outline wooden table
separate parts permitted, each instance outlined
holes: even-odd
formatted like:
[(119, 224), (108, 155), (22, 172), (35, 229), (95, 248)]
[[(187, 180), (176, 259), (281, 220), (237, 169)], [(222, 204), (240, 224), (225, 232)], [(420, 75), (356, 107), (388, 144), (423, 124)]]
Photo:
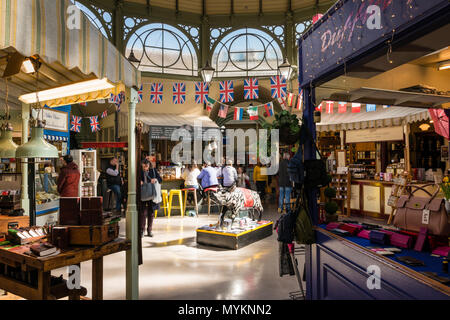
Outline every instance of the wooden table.
[[(74, 247), (55, 256), (49, 257), (39, 258), (28, 255), (0, 249), (0, 263), (16, 268), (20, 268), (25, 272), (35, 270), (38, 272), (38, 286), (34, 287), (30, 285), (10, 277), (4, 275), (0, 275), (0, 288), (15, 295), (32, 300), (45, 300), (58, 298), (50, 293), (50, 283), (51, 271), (56, 269), (73, 265), (80, 265), (81, 262), (92, 260), (92, 300), (103, 300), (103, 257), (110, 254), (128, 250), (131, 248), (131, 242), (124, 239), (117, 239), (101, 246), (89, 247)], [(69, 295), (69, 299), (75, 300), (79, 299), (79, 291), (75, 290)]]

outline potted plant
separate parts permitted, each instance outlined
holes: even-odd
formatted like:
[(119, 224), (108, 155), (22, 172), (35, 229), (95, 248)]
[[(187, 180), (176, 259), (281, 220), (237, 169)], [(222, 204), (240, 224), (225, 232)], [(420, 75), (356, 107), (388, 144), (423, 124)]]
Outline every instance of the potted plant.
[(331, 200), (336, 197), (336, 191), (334, 188), (328, 187), (324, 189), (324, 194), (327, 199), (327, 201), (324, 208), (325, 210), (325, 217), (326, 223), (334, 222), (338, 220), (338, 216), (336, 213), (338, 209), (338, 205), (335, 201)]

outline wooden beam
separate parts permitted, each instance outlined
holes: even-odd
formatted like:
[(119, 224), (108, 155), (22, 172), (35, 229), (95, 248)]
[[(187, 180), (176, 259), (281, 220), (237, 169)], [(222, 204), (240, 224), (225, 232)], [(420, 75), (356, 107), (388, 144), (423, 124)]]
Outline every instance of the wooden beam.
[(233, 15), (234, 15), (234, 0), (230, 0), (230, 14)]
[(263, 15), (263, 9), (262, 0), (259, 0), (259, 15)]

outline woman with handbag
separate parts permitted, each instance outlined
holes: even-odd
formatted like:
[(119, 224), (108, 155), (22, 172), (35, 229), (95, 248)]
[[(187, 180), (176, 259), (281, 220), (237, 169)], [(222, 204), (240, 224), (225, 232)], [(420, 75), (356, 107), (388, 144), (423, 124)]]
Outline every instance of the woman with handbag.
[(154, 217), (154, 212), (160, 208), (161, 197), (161, 193), (160, 184), (162, 183), (162, 179), (152, 163), (145, 159), (142, 163), (141, 188), (141, 208), (139, 216), (140, 218), (140, 233), (141, 237), (143, 236), (146, 222), (147, 219), (147, 236), (153, 237), (152, 229)]

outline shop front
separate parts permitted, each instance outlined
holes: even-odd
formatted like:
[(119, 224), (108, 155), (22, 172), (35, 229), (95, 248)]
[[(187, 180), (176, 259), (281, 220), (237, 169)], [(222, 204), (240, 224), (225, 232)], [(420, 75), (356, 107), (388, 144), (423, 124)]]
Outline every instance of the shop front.
[[(450, 6), (447, 1), (396, 1), (368, 7), (371, 3), (342, 1), (335, 4), (299, 41), (299, 82), (304, 94), (305, 105), (304, 116), (306, 125), (317, 133), (318, 140), (330, 141), (321, 151), (328, 156), (328, 167), (332, 173), (346, 174), (351, 180), (346, 195), (351, 209), (347, 213), (386, 219), (392, 208), (403, 207), (396, 198), (428, 183), (436, 191), (448, 166), (448, 141), (429, 128), (439, 125), (429, 121), (428, 109), (448, 108), (450, 100), (449, 74), (437, 67), (440, 55), (450, 46), (446, 35), (449, 31)], [(306, 255), (307, 293), (309, 299), (450, 299), (450, 289), (443, 279), (442, 265), (445, 259), (440, 249), (449, 247), (448, 234), (432, 234), (426, 224), (422, 225), (430, 234), (426, 241), (428, 248), (421, 246), (419, 230), (414, 231), (399, 220), (392, 226), (379, 223), (364, 224), (346, 217), (332, 225), (321, 219), (316, 202), (318, 190), (309, 190), (311, 217), (316, 226), (316, 244), (308, 246)], [(307, 145), (304, 159), (315, 158), (314, 149)], [(381, 274), (378, 282), (369, 283), (373, 274)], [(323, 100), (321, 121), (317, 115)], [(409, 242), (403, 245), (395, 240), (399, 238)], [(431, 196), (420, 194), (427, 201), (432, 201)], [(437, 195), (443, 210), (444, 200)], [(386, 240), (377, 242), (379, 234)], [(336, 102), (337, 112), (332, 111)]]

